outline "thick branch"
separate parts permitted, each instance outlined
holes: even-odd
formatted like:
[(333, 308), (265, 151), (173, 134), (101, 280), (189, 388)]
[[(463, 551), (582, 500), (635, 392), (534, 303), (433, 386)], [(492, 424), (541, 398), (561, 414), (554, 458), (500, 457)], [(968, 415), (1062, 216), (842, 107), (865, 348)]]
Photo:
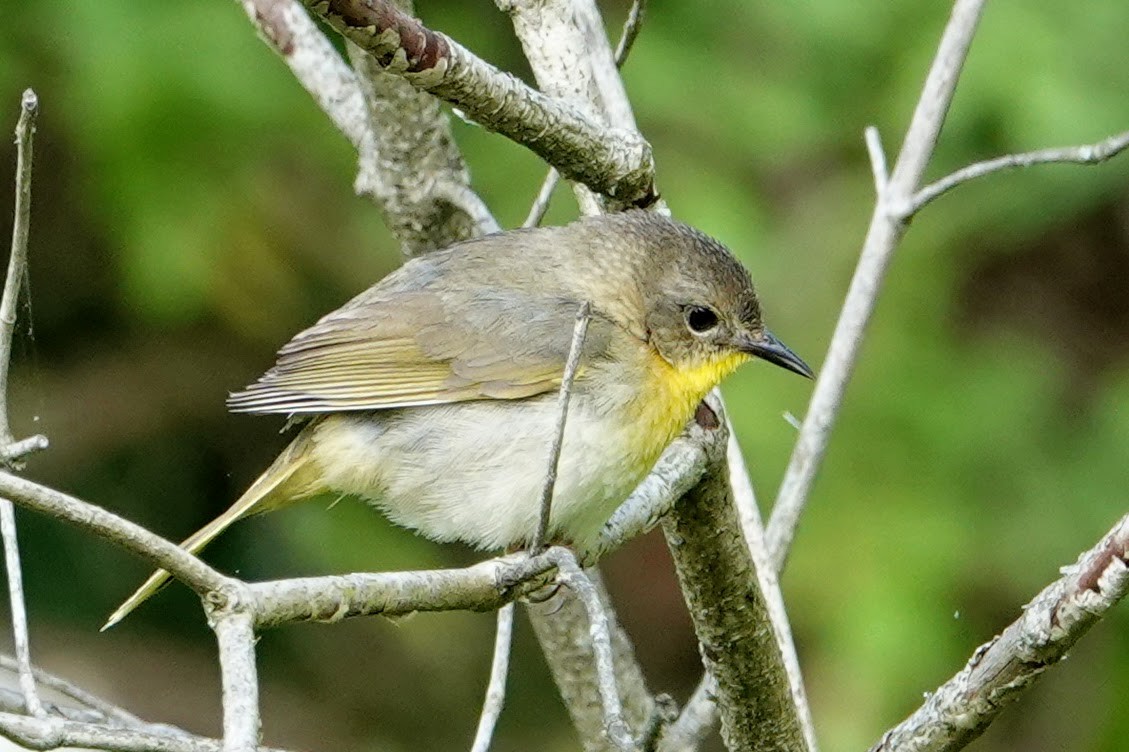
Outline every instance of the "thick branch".
[(496, 131), (527, 147), (568, 177), (585, 183), (595, 190), (629, 203), (648, 203), (653, 194), (653, 162), (650, 146), (634, 132), (605, 128), (572, 106), (530, 88), (511, 75), (504, 73), (477, 57), (449, 37), (424, 27), (418, 20), (400, 11), (389, 0), (302, 0), (305, 4), (343, 35), (374, 58), (385, 70), (401, 75), (413, 85), (458, 107), (466, 116), (489, 130)]
[(1041, 676), (1045, 670), (1063, 659), (1077, 640), (1129, 591), (1129, 518), (1128, 514), (1092, 549), (1081, 556), (1074, 566), (1066, 568), (1062, 577), (1039, 593), (1023, 610), (1023, 614), (999, 636), (978, 648), (962, 671), (929, 695), (925, 703), (907, 719), (884, 735), (870, 752), (942, 752), (961, 749), (981, 734), (998, 714)]
[(759, 752), (807, 750), (807, 746), (764, 595), (760, 591), (752, 559), (734, 508), (723, 445), (713, 458), (701, 482), (682, 499), (662, 524), (697, 634), (705, 667), (717, 680), (717, 698), (723, 737), (730, 752), (755, 750)]

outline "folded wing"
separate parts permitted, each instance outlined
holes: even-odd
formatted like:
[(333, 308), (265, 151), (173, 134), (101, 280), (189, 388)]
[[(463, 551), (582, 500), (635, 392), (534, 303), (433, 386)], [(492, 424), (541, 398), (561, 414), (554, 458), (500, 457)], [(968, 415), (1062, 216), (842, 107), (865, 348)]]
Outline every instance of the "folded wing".
[[(520, 399), (558, 388), (569, 349), (579, 301), (487, 287), (441, 291), (415, 289), (381, 291), (378, 286), (296, 336), (280, 350), (276, 365), (243, 391), (232, 394), (227, 403), (233, 411), (256, 413), (315, 413), (427, 405), (478, 399)], [(615, 326), (594, 313), (586, 338), (582, 365), (606, 353)]]

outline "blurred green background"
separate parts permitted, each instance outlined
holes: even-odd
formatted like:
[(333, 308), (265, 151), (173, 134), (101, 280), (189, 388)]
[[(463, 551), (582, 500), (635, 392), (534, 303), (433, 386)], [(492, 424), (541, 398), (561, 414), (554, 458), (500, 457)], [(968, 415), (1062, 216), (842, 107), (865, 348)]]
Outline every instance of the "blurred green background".
[[(283, 446), (278, 419), (226, 415), (223, 396), (261, 373), (286, 338), (395, 267), (398, 251), (373, 207), (351, 193), (355, 156), (229, 0), (33, 0), (0, 10), (0, 126), (9, 133), (24, 86), (40, 94), (28, 302), (21, 310), (13, 398), (17, 433), (46, 432), (53, 448), (31, 460), (27, 474), (179, 539), (225, 507)], [(946, 196), (917, 219), (898, 254), (783, 582), (824, 750), (862, 750), (914, 707), (1125, 511), (1129, 461), (1129, 159), (1096, 168), (1053, 166), (993, 177)], [(655, 147), (661, 189), (677, 216), (728, 242), (754, 271), (773, 329), (816, 367), (822, 359), (873, 206), (873, 191), (861, 130), (877, 124), (891, 153), (896, 151), (949, 8), (926, 0), (683, 3), (655, 0), (625, 76), (643, 130)], [(295, 749), (420, 750), (469, 748), (488, 670), (493, 620), (490, 615), (448, 614), (275, 630), (260, 641), (266, 742)], [(58, 523), (21, 513), (34, 653), (42, 664), (150, 718), (213, 734), (219, 730), (219, 688), (210, 633), (188, 591), (174, 587), (107, 635), (96, 632), (106, 614), (147, 572), (141, 562)], [(1128, 6), (1121, 0), (1093, 0), (1074, 10), (1051, 0), (993, 3), (985, 16), (930, 175), (1006, 152), (1093, 141), (1129, 126)], [(238, 526), (207, 553), (220, 568), (254, 578), (468, 563), (475, 555), (399, 532), (355, 502), (325, 510), (312, 505)], [(978, 750), (1123, 750), (1129, 724), (1129, 610), (1122, 606), (974, 746)], [(608, 580), (655, 689), (686, 697), (701, 669), (662, 539), (651, 535), (606, 560)], [(774, 495), (795, 435), (782, 413), (803, 414), (811, 386), (776, 369), (753, 365), (725, 387), (763, 505)], [(495, 750), (569, 750), (577, 747), (527, 625), (520, 620), (511, 688)], [(478, 188), (506, 227), (521, 222), (544, 170), (532, 155), (498, 137), (455, 122)], [(492, 62), (529, 78), (507, 20), (490, 2), (420, 1), (420, 15)], [(8, 237), (14, 150), (4, 138), (0, 233)], [(549, 221), (566, 221), (576, 211), (562, 189)], [(607, 2), (608, 23), (617, 30), (627, 3)]]

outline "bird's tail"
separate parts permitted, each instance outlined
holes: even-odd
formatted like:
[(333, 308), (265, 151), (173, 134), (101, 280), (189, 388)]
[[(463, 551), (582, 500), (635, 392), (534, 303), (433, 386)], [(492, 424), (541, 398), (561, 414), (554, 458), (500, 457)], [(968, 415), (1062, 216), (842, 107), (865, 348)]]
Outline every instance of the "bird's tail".
[[(181, 547), (192, 553), (197, 553), (235, 522), (246, 517), (274, 510), (313, 495), (322, 490), (310, 471), (309, 430), (301, 433), (231, 507), (181, 543)], [(101, 631), (112, 627), (167, 584), (172, 575), (162, 569), (153, 573), (109, 618)]]

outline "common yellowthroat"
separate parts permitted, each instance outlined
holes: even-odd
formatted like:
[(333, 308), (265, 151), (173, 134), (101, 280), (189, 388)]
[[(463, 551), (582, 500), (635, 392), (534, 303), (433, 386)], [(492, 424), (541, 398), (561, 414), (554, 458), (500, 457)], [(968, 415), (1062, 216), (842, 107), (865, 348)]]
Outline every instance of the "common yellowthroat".
[[(572, 393), (550, 519), (550, 540), (585, 550), (596, 541), (602, 526), (684, 427), (707, 392), (743, 362), (755, 356), (810, 378), (811, 369), (765, 328), (749, 273), (723, 245), (690, 227), (650, 212), (631, 211), (582, 219), (566, 226), (511, 231), (468, 241), (414, 259), (292, 339), (279, 352), (275, 367), (227, 401), (232, 411), (306, 416), (310, 419), (277, 459), (228, 510), (182, 543), (195, 553), (237, 520), (326, 492), (358, 495), (381, 509), (392, 521), (440, 541), (459, 540), (485, 550), (525, 545), (537, 528), (541, 487), (557, 419), (557, 397), (579, 307), (589, 301), (592, 312)], [(159, 570), (109, 618), (110, 627), (160, 588), (170, 575)]]

